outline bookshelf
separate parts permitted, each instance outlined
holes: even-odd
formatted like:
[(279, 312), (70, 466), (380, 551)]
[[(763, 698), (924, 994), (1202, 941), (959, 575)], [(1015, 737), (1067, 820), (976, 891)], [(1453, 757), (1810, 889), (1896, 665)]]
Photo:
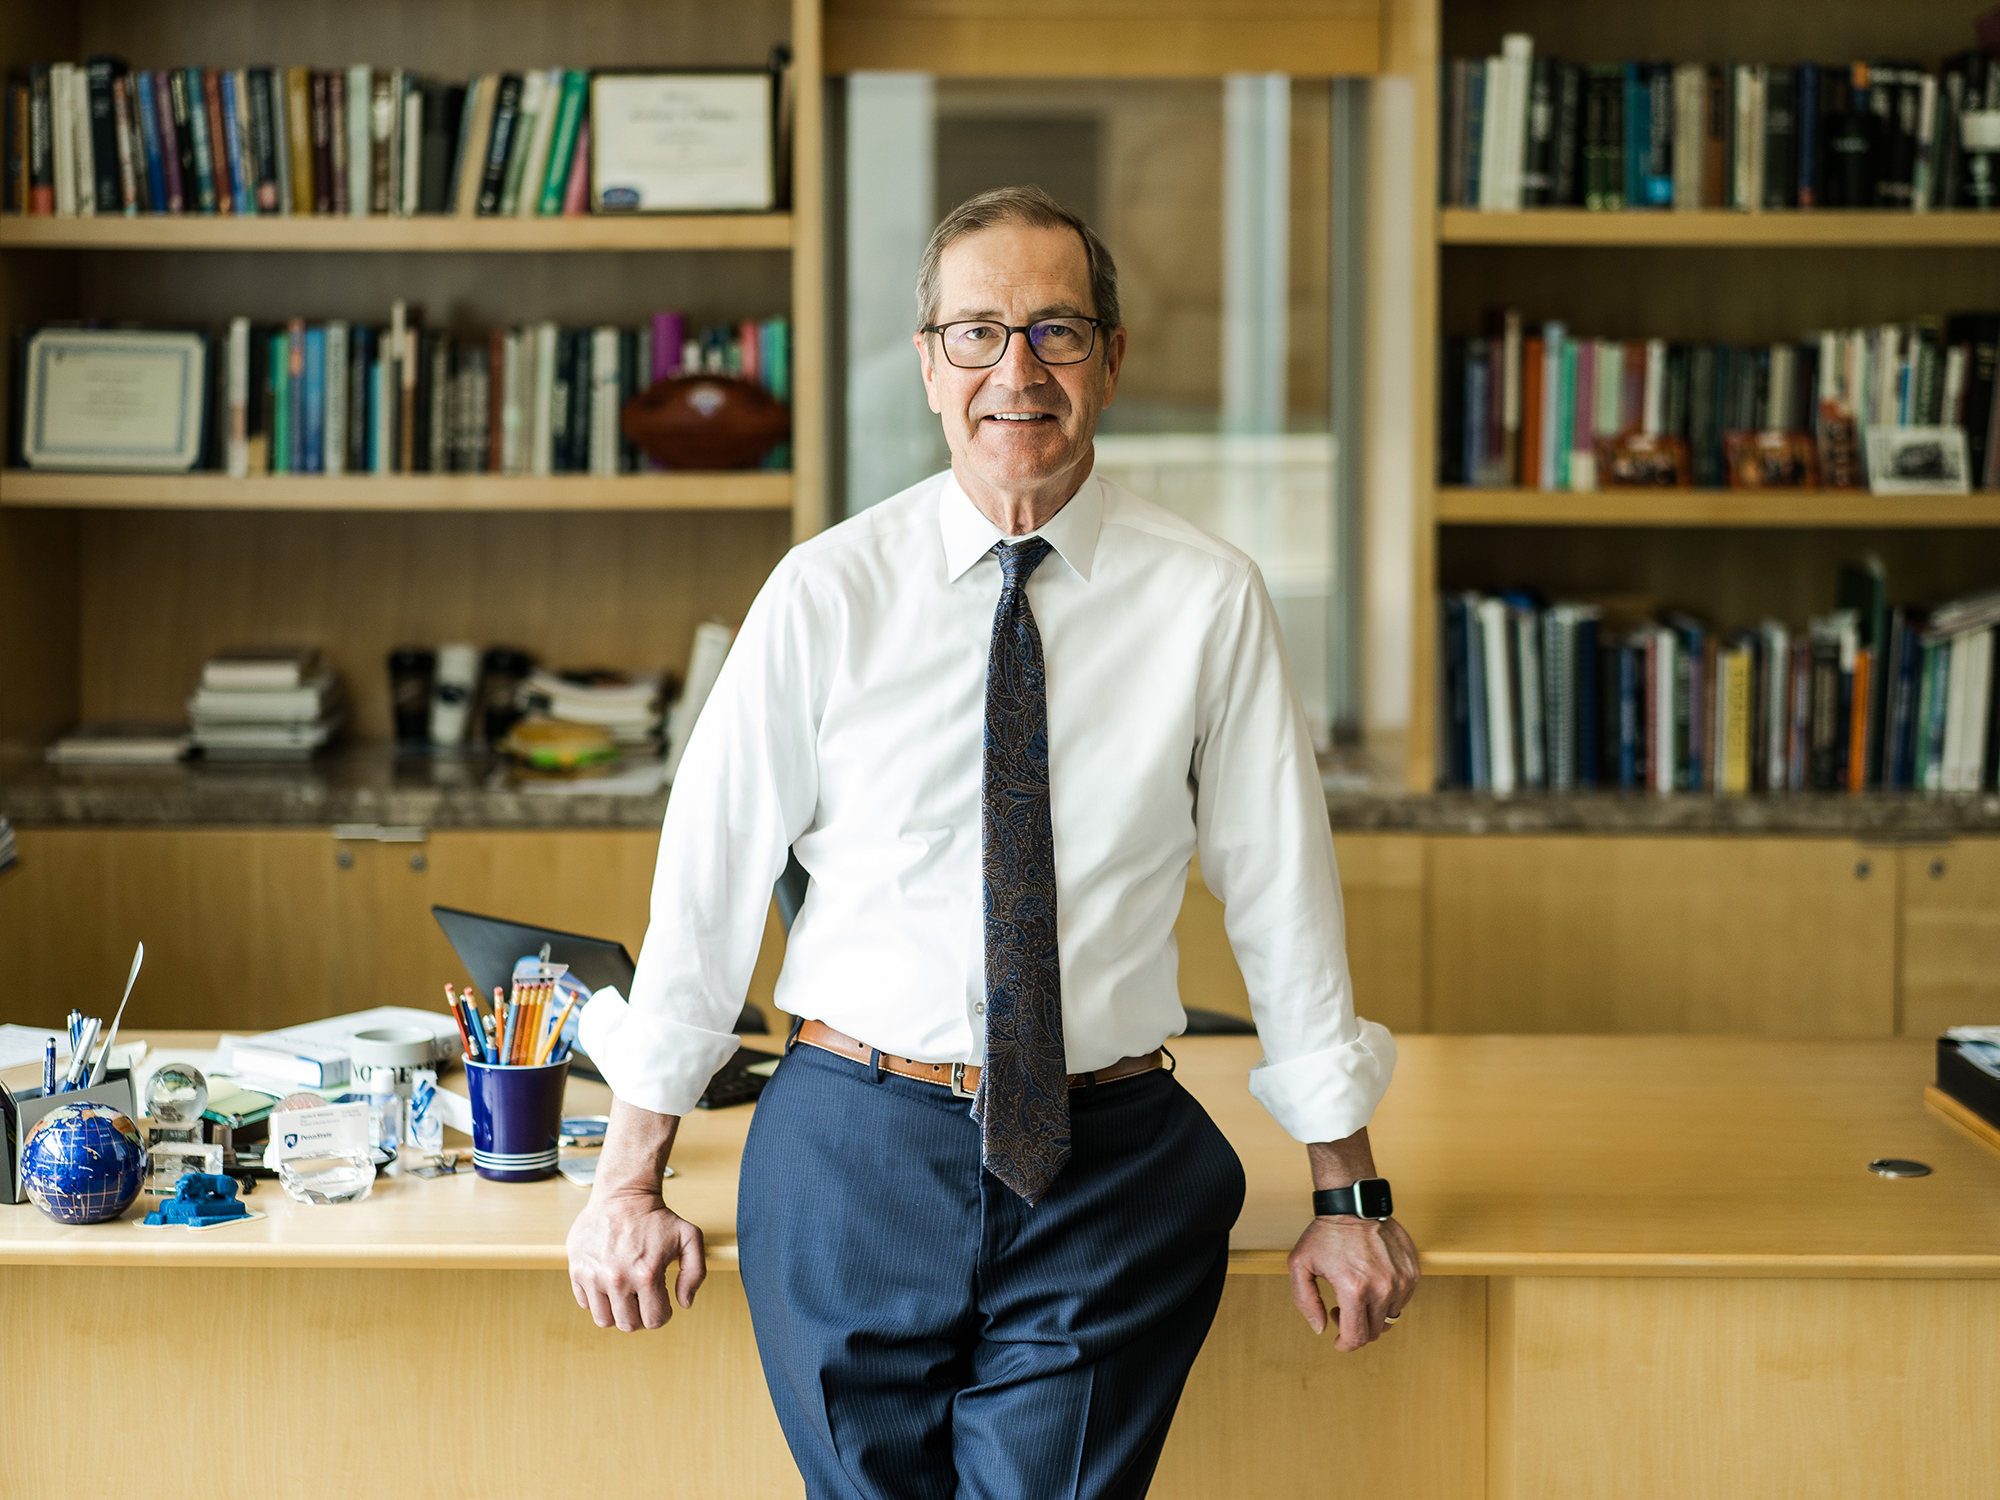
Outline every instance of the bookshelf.
[(1435, 515), (1440, 526), (1641, 526), (1899, 528), (2000, 527), (2000, 494), (1877, 497), (1848, 491), (1742, 492), (1690, 489), (1578, 493), (1444, 487), (1436, 489)]
[(287, 251), (344, 252), (442, 252), (787, 250), (793, 248), (793, 217), (789, 214), (713, 214), (640, 218), (460, 218), (444, 216), (346, 218), (300, 217), (153, 216), (78, 218), (29, 218), (0, 214), (0, 249)]
[(1773, 211), (1752, 213), (1723, 210), (1597, 212), (1565, 209), (1501, 213), (1446, 207), (1437, 211), (1437, 238), (1440, 245), (1812, 248), (1923, 248), (2000, 246), (2000, 213), (1946, 212), (1919, 214), (1883, 211)]
[(211, 473), (180, 476), (75, 474), (0, 470), (0, 508), (323, 511), (652, 511), (792, 511), (794, 487), (791, 475), (777, 472), (640, 474), (611, 477), (564, 475), (535, 477), (486, 474), (294, 476), (262, 475), (239, 479)]
[(1410, 712), (1400, 763), (1413, 791), (1435, 785), (1439, 597), (1446, 591), (1526, 585), (1557, 595), (1625, 594), (1704, 611), (1718, 628), (1735, 628), (1772, 613), (1797, 625), (1832, 606), (1834, 569), (1866, 550), (1884, 557), (1894, 599), (1937, 600), (2000, 579), (2000, 495), (1884, 497), (1832, 492), (1755, 493), (1693, 490), (1575, 494), (1439, 486), (1435, 481), (1440, 337), (1477, 332), (1485, 308), (1516, 307), (1530, 320), (1561, 319), (1591, 336), (1752, 343), (1796, 337), (1813, 328), (1856, 326), (1994, 305), (2000, 258), (2000, 213), (1856, 211), (1531, 211), (1500, 213), (1438, 206), (1440, 60), (1497, 53), (1504, 32), (1530, 33), (1537, 53), (1590, 62), (1652, 57), (1702, 63), (1938, 57), (1972, 45), (1972, 12), (1935, 0), (1885, 7), (1844, 0), (1805, 13), (1772, 0), (1712, 0), (1583, 8), (1548, 0), (1424, 0), (1396, 12), (1386, 51), (1410, 81), (1409, 197), (1402, 218), (1416, 250), (1408, 270), (1411, 412), (1395, 425), (1409, 455), (1377, 460), (1378, 475), (1410, 465)]
[(483, 0), (479, 5), (330, 0), (243, 9), (189, 0), (89, 0), (64, 8), (0, 0), (0, 60), (9, 68), (115, 52), (136, 67), (375, 64), (450, 78), (528, 67), (759, 66), (779, 42), (794, 56), (790, 212), (618, 217), (0, 217), (0, 320), (10, 329), (45, 319), (93, 318), (220, 323), (229, 317), (381, 320), (400, 296), (437, 325), (470, 330), (550, 319), (572, 325), (636, 321), (658, 307), (682, 307), (697, 324), (784, 314), (792, 325), (793, 471), (622, 475), (144, 476), (0, 472), (0, 742), (27, 751), (78, 719), (174, 718), (204, 656), (236, 640), (299, 639), (325, 644), (349, 684), (358, 740), (387, 734), (381, 653), (406, 640), (521, 644), (549, 663), (681, 667), (697, 621), (739, 617), (787, 546), (824, 526), (825, 354), (820, 6), (817, 0), (750, 0), (722, 8), (681, 0)]

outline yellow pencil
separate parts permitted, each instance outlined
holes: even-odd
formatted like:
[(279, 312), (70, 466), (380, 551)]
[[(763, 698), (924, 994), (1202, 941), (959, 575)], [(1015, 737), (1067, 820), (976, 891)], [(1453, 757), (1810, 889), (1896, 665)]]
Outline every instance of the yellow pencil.
[(574, 1009), (580, 997), (573, 994), (559, 1017), (553, 1030), (543, 1040), (539, 1061), (546, 1062), (557, 1041), (561, 1037), (571, 1013)]

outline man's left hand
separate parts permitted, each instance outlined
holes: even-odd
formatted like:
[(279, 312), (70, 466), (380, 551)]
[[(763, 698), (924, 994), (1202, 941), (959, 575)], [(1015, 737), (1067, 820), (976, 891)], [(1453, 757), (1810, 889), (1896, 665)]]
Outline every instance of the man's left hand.
[(1401, 1316), (1421, 1277), (1416, 1249), (1407, 1232), (1393, 1219), (1378, 1221), (1349, 1216), (1320, 1216), (1311, 1221), (1287, 1261), (1295, 1304), (1315, 1333), (1324, 1333), (1329, 1315), (1316, 1281), (1323, 1277), (1334, 1290), (1338, 1351), (1353, 1351), (1381, 1337), (1390, 1319)]

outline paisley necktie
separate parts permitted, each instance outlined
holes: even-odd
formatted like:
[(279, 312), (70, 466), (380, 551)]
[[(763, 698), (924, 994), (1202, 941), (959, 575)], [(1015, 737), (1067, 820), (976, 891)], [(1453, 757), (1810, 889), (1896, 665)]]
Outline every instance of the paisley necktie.
[(1024, 590), (1028, 578), (1052, 549), (1047, 541), (1033, 537), (1013, 545), (995, 544), (1004, 579), (992, 629), (985, 703), (982, 815), (982, 865), (986, 1009), (985, 1061), (972, 1114), (981, 1125), (983, 1166), (1032, 1205), (1040, 1199), (1070, 1156), (1070, 1122), (1057, 935), (1057, 898), (1050, 800), (1048, 726), (1042, 641)]

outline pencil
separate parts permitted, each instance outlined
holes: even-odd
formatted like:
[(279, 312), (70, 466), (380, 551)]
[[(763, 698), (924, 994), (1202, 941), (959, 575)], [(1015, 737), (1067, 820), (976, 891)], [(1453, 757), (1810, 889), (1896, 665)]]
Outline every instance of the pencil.
[(553, 1055), (571, 1013), (575, 1009), (579, 996), (573, 993), (558, 1018), (554, 1028), (544, 1040), (541, 1061), (548, 1062), (556, 1060)]
[(445, 984), (445, 1004), (460, 1033), (466, 1060), (473, 1061), (473, 1047), (470, 1034), (467, 1030), (464, 1018), (458, 1007), (452, 984)]

